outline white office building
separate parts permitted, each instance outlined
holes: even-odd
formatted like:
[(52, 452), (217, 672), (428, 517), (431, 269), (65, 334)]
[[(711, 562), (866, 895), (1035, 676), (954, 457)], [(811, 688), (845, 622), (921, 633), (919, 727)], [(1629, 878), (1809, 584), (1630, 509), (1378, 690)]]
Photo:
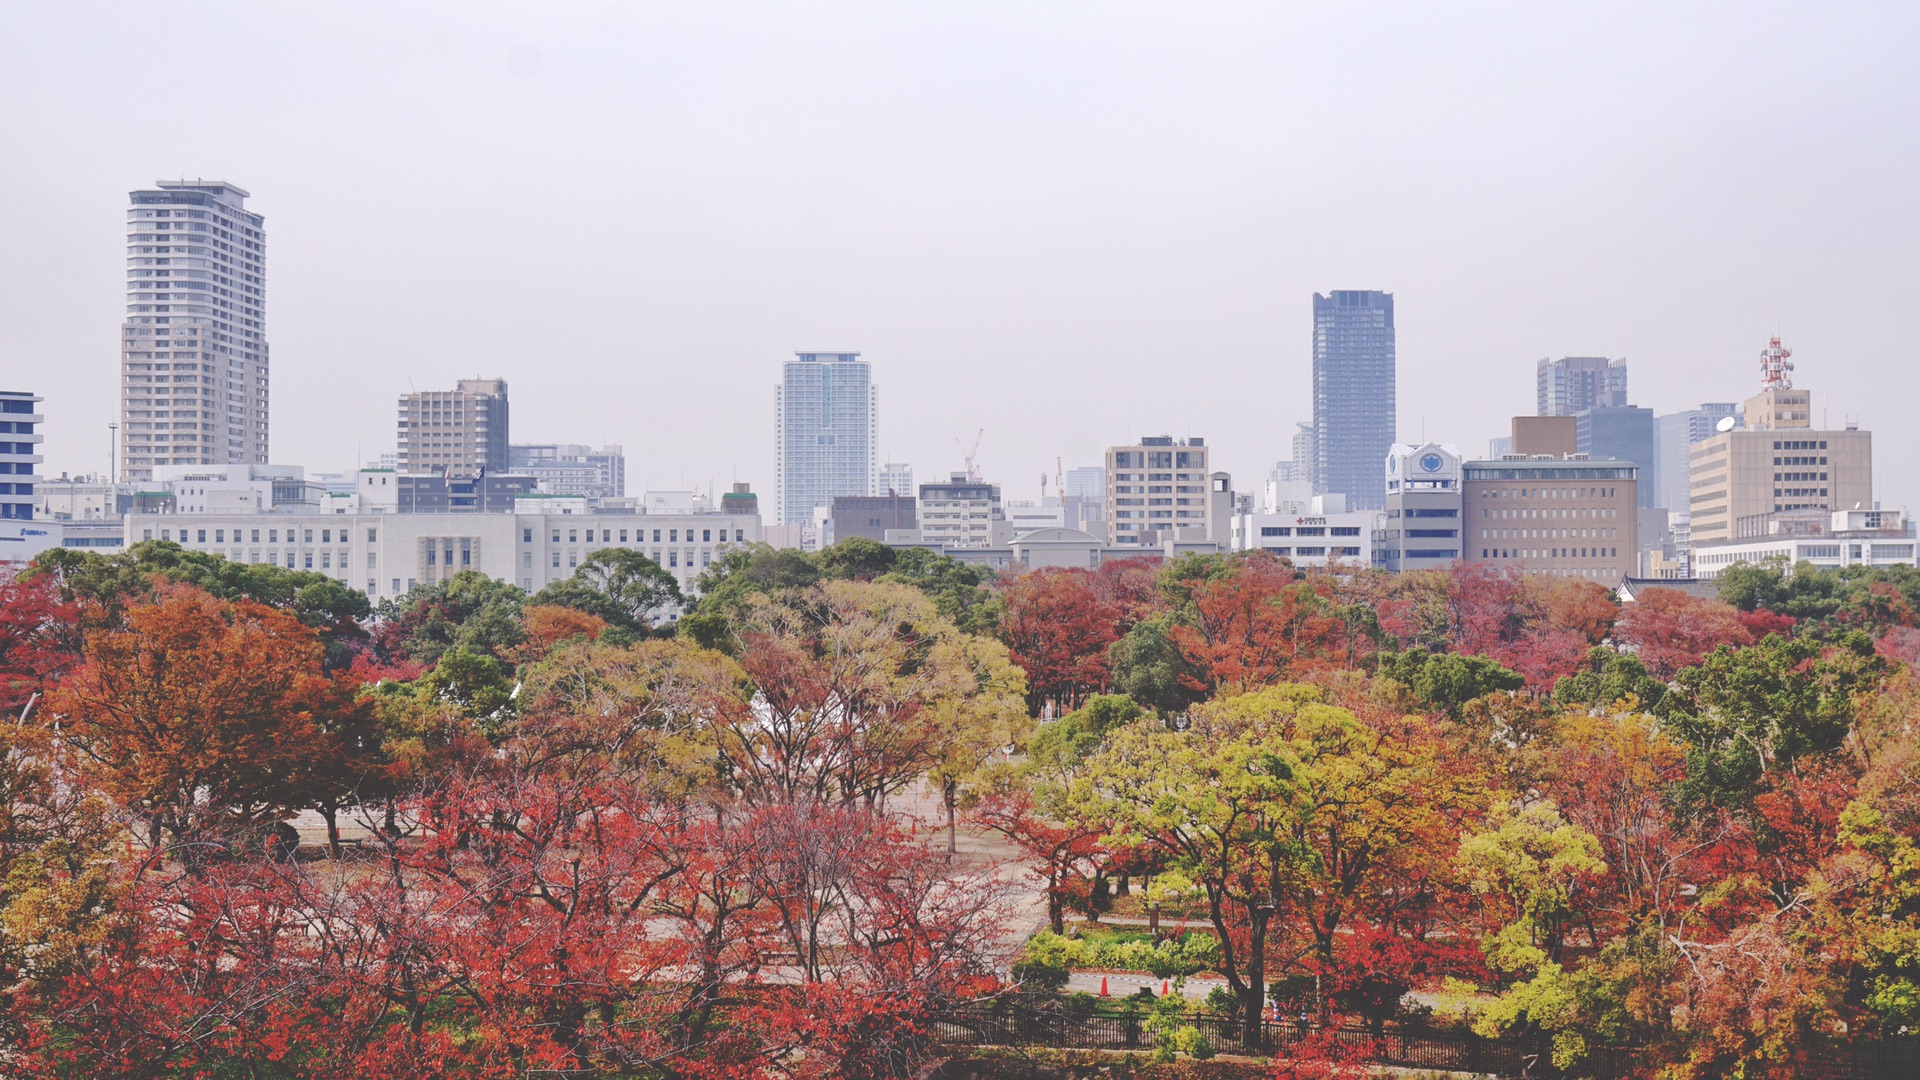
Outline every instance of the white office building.
[(36, 520), (35, 509), (39, 466), (43, 459), (39, 452), (43, 436), (39, 429), (44, 418), (37, 409), (42, 397), (22, 391), (0, 391), (0, 563), (28, 561), (47, 548), (61, 545), (60, 525)]
[(1308, 504), (1237, 514), (1233, 518), (1231, 543), (1233, 550), (1263, 550), (1287, 558), (1297, 567), (1329, 567), (1345, 570), (1363, 570), (1371, 567), (1374, 559), (1374, 538), (1383, 514), (1378, 511), (1345, 511), (1344, 496), (1314, 496)]
[(620, 547), (641, 551), (671, 572), (688, 591), (700, 573), (729, 548), (762, 540), (759, 517), (687, 510), (663, 513), (590, 514), (582, 497), (531, 497), (516, 500), (514, 513), (382, 513), (281, 513), (135, 514), (125, 518), (125, 543), (164, 539), (238, 563), (265, 564), (323, 573), (377, 600), (395, 598), (420, 585), (444, 580), (463, 570), (476, 570), (531, 592), (572, 575), (586, 557), (603, 548)]
[(877, 429), (877, 389), (872, 382), (870, 366), (857, 352), (801, 352), (784, 365), (783, 380), (776, 388), (776, 458), (774, 523), (781, 525), (809, 525), (816, 507), (830, 507), (835, 496), (875, 494), (878, 482)]
[(122, 332), (120, 470), (127, 479), (150, 479), (156, 466), (237, 462), (263, 464), (268, 461), (269, 364), (264, 319), (264, 236), (262, 216), (245, 209), (246, 190), (222, 181), (160, 181), (153, 188), (129, 193), (127, 307)]
[(1820, 569), (1834, 569), (1847, 566), (1920, 566), (1916, 553), (1916, 528), (1901, 510), (1854, 510), (1785, 512), (1742, 519), (1735, 540), (1698, 544), (1692, 551), (1694, 574), (1698, 580), (1712, 580), (1734, 565), (1780, 561), (1789, 569), (1804, 563)]

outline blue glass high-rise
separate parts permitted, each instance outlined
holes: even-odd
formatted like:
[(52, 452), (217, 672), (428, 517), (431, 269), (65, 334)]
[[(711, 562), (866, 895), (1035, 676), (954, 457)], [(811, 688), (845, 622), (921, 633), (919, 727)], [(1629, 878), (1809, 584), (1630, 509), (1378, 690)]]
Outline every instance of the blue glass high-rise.
[(1385, 501), (1383, 462), (1396, 437), (1396, 348), (1393, 295), (1376, 290), (1334, 290), (1328, 295), (1314, 294), (1312, 485), (1316, 494), (1345, 494), (1349, 509), (1381, 509)]
[(778, 525), (803, 525), (810, 521), (817, 506), (830, 506), (835, 495), (874, 495), (878, 479), (877, 428), (877, 389), (872, 383), (870, 366), (855, 353), (801, 352), (785, 364), (782, 383), (776, 388), (776, 463), (775, 516)]

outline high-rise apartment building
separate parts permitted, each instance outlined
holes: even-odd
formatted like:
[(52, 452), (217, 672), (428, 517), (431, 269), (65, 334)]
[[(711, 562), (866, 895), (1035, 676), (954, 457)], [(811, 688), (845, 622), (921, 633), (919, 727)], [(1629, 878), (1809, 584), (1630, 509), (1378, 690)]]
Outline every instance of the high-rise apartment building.
[[(43, 418), (36, 408), (42, 397), (25, 392), (0, 390), (0, 519), (22, 521), (33, 520), (36, 495), (37, 466), (43, 461), (38, 450), (44, 436), (37, 429)], [(0, 561), (6, 561), (7, 553), (0, 550)]]
[(1543, 416), (1573, 415), (1589, 409), (1623, 407), (1628, 404), (1626, 360), (1601, 357), (1564, 357), (1557, 360), (1543, 358), (1537, 362), (1537, 414)]
[(462, 379), (452, 391), (415, 391), (399, 398), (396, 463), (400, 473), (439, 473), (453, 477), (469, 477), (510, 471), (508, 385), (503, 379)]
[(625, 495), (625, 464), (623, 447), (611, 444), (598, 450), (582, 444), (509, 444), (509, 466), (513, 472), (534, 476), (545, 493), (557, 495), (575, 495), (593, 498), (619, 498)]
[[(1210, 539), (1209, 451), (1201, 437), (1177, 441), (1169, 436), (1150, 436), (1132, 445), (1112, 447), (1106, 452), (1106, 520), (1109, 545), (1157, 545), (1168, 539), (1182, 538), (1177, 530), (1198, 530), (1194, 539)], [(1215, 541), (1225, 543), (1224, 534)]]
[(120, 469), (125, 479), (150, 480), (154, 466), (268, 462), (269, 363), (264, 320), (264, 237), (262, 216), (245, 209), (246, 190), (222, 181), (161, 181), (154, 188), (129, 193), (127, 310), (122, 332)]
[(876, 491), (877, 496), (891, 494), (911, 497), (914, 489), (912, 465), (904, 463), (887, 463), (880, 467), (879, 478)]
[(1314, 294), (1312, 466), (1311, 477), (1315, 493), (1345, 494), (1350, 509), (1380, 509), (1384, 504), (1385, 487), (1381, 464), (1396, 436), (1396, 340), (1392, 293), (1369, 290), (1336, 290), (1327, 295)]
[(775, 510), (777, 526), (805, 526), (813, 520), (815, 507), (830, 508), (834, 496), (875, 494), (878, 481), (877, 432), (877, 388), (872, 382), (870, 366), (857, 352), (800, 352), (784, 365), (783, 381), (776, 388), (776, 431)]

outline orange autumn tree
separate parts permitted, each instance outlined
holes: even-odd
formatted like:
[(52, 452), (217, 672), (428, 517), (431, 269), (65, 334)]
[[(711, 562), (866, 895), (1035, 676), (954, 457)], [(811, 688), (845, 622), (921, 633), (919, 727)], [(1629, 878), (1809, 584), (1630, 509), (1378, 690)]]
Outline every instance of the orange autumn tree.
[(153, 600), (127, 609), (124, 627), (96, 630), (84, 642), (80, 663), (52, 695), (45, 716), (80, 753), (103, 790), (148, 824), (152, 841), (185, 840), (214, 825), (249, 826), (272, 821), (352, 784), (352, 771), (372, 768), (363, 758), (358, 735), (364, 716), (351, 683), (332, 680), (323, 670), (324, 647), (318, 635), (295, 615), (251, 600), (221, 600), (194, 586), (157, 582)]
[(1169, 636), (1184, 657), (1203, 677), (1182, 676), (1194, 690), (1241, 693), (1277, 684), (1325, 665), (1344, 666), (1347, 653), (1345, 624), (1333, 614), (1331, 604), (1297, 576), (1290, 563), (1262, 550), (1221, 557), (1196, 557), (1174, 563), (1163, 575), (1163, 589), (1182, 601)]

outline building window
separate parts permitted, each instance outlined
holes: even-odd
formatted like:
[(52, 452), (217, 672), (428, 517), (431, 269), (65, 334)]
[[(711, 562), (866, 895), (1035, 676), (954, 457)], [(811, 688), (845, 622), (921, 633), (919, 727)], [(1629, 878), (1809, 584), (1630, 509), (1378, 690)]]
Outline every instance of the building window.
[(367, 542), (370, 544), (377, 542), (377, 530), (373, 528), (369, 528), (367, 531)]

